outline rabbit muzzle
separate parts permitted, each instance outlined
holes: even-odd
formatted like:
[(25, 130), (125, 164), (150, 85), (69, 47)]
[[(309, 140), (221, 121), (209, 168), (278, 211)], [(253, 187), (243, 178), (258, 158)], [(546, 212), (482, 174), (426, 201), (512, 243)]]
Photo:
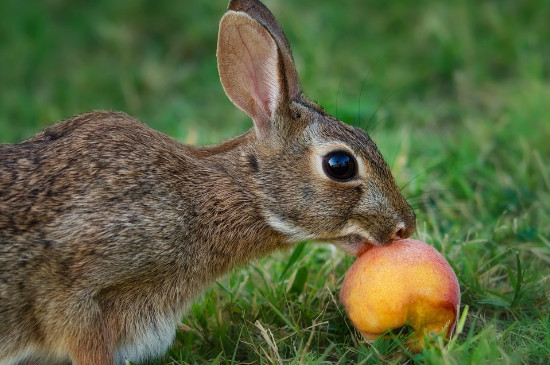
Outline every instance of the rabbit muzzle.
[(403, 214), (393, 216), (383, 215), (374, 215), (374, 216), (358, 214), (354, 215), (343, 228), (339, 237), (327, 241), (353, 255), (359, 256), (374, 246), (380, 246), (392, 244), (400, 239), (408, 238), (412, 235), (415, 229), (416, 220), (413, 210), (408, 207)]

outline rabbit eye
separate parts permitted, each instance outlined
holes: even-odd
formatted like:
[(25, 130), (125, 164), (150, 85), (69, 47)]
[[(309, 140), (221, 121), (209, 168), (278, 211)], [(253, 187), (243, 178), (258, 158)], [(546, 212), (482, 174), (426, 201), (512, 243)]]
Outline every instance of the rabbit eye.
[(338, 150), (329, 153), (324, 157), (323, 162), (323, 168), (326, 175), (331, 178), (337, 181), (348, 181), (352, 179), (356, 174), (356, 164), (355, 159), (347, 152)]

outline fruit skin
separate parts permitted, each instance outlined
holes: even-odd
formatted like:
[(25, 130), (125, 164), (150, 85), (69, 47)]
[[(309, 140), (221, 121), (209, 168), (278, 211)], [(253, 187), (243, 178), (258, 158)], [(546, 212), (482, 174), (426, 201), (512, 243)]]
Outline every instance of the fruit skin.
[(361, 255), (349, 269), (344, 280), (340, 296), (340, 300), (353, 324), (367, 340), (373, 340), (393, 329), (398, 329), (408, 324), (416, 332), (405, 341), (405, 345), (415, 352), (420, 351), (424, 345), (425, 333), (444, 334), (449, 337), (454, 329), (458, 315), (460, 303), (460, 290), (456, 275), (446, 260), (436, 249), (421, 241), (409, 239), (401, 239), (388, 246), (374, 246)]

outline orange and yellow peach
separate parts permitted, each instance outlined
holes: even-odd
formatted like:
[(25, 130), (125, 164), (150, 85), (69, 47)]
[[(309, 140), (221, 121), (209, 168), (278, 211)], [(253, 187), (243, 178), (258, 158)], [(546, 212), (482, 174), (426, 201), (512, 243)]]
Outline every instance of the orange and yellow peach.
[(445, 258), (434, 248), (423, 242), (410, 239), (402, 239), (386, 247), (379, 246), (371, 248), (361, 255), (348, 271), (344, 280), (340, 298), (349, 318), (366, 340), (373, 340), (390, 331), (397, 332), (407, 324), (415, 331), (405, 340), (405, 345), (413, 351), (420, 351), (424, 346), (425, 334), (443, 334), (449, 337), (456, 324), (460, 302), (460, 292), (457, 277)]

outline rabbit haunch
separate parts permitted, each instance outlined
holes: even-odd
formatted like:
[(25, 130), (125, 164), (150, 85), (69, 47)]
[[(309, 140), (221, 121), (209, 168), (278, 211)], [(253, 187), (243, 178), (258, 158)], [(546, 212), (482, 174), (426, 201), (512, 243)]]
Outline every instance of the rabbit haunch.
[[(217, 146), (197, 147), (185, 146), (121, 112), (91, 112), (52, 125), (30, 139), (15, 145), (0, 145), (0, 365), (28, 361), (46, 363), (69, 360), (78, 365), (122, 363), (126, 360), (137, 361), (161, 354), (172, 341), (177, 323), (190, 303), (212, 281), (236, 266), (306, 238), (330, 242), (354, 254), (373, 244), (381, 245), (412, 234), (415, 223), (414, 213), (403, 198), (383, 158), (368, 135), (333, 118), (302, 94), (288, 42), (269, 10), (257, 0), (233, 0), (220, 23), (217, 55), (220, 79), (229, 98), (252, 118), (255, 127), (242, 135)], [(350, 162), (335, 169), (326, 161), (335, 154)], [(337, 175), (344, 168), (345, 179)]]

